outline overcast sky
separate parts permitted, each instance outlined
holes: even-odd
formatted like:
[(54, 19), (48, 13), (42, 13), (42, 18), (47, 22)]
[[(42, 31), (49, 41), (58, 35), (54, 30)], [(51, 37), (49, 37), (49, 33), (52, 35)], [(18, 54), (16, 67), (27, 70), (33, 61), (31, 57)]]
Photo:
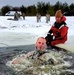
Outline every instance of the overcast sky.
[(62, 2), (63, 4), (65, 2), (69, 4), (69, 5), (74, 2), (73, 0), (0, 0), (0, 8), (3, 6), (8, 5), (15, 6), (19, 6), (23, 5), (26, 6), (33, 5), (33, 4), (37, 5), (37, 2), (42, 2), (40, 1), (45, 2), (47, 2), (45, 3), (50, 2), (51, 5), (53, 5), (58, 1)]

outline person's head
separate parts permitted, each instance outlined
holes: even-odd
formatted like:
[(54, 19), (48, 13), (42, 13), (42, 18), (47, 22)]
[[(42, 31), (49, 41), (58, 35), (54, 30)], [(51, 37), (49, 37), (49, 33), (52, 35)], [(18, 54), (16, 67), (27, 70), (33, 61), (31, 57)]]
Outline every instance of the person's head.
[(46, 47), (46, 41), (44, 37), (40, 37), (37, 39), (36, 46), (37, 50), (44, 50)]
[(61, 19), (63, 15), (61, 10), (57, 10), (55, 14), (55, 16), (56, 22), (60, 22)]

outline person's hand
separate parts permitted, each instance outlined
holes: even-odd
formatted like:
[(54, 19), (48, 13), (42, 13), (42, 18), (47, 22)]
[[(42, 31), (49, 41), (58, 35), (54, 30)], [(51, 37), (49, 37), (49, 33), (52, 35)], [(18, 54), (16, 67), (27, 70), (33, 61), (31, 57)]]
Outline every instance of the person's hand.
[(14, 64), (19, 64), (21, 62), (19, 60), (15, 60), (11, 63)]

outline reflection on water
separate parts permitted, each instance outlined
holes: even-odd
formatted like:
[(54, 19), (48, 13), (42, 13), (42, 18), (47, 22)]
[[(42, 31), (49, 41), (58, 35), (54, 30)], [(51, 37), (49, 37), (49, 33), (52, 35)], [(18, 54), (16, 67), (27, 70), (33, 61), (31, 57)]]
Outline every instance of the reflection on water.
[(7, 62), (6, 65), (11, 68), (15, 71), (14, 75), (74, 75), (74, 54), (67, 51), (62, 50), (64, 49), (59, 50), (61, 49), (58, 50), (56, 49), (47, 50), (50, 52), (44, 54), (38, 59), (35, 58), (34, 60), (32, 57), (27, 58), (22, 60), (20, 64), (12, 64), (12, 61), (15, 59), (17, 59), (26, 55), (25, 52), (23, 55), (23, 52), (18, 54), (17, 55), (13, 57), (13, 59)]

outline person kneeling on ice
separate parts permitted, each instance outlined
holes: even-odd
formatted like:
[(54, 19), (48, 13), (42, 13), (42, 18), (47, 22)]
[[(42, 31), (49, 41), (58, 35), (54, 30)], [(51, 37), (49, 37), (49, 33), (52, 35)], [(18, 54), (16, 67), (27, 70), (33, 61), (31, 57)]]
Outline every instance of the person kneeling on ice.
[(67, 40), (68, 28), (65, 21), (66, 21), (65, 15), (64, 17), (61, 11), (62, 10), (57, 10), (55, 16), (56, 22), (55, 20), (54, 24), (48, 32), (47, 36), (45, 37), (47, 46), (49, 47), (50, 46), (55, 46), (57, 44), (65, 43)]
[(40, 37), (37, 39), (36, 46), (36, 50), (32, 51), (25, 55), (27, 56), (20, 58), (13, 61), (12, 64), (18, 64), (25, 58), (31, 57), (32, 55), (32, 59), (36, 59), (43, 54), (47, 52), (45, 48), (46, 48), (46, 39), (44, 37)]

